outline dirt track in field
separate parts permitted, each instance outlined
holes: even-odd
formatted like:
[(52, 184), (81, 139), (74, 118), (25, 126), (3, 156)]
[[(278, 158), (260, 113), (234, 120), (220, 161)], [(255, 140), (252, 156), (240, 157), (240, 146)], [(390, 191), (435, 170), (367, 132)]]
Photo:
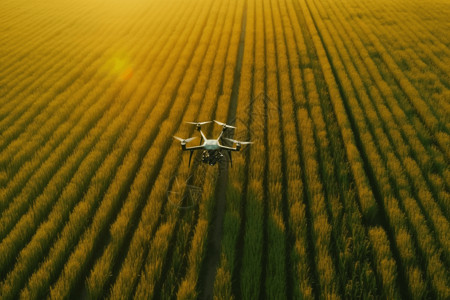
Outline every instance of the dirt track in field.
[[(216, 204), (214, 208), (212, 223), (208, 235), (208, 249), (200, 276), (200, 287), (201, 299), (213, 299), (213, 291), (216, 272), (218, 264), (220, 260), (221, 246), (223, 231), (223, 224), (226, 206), (226, 195), (228, 176), (228, 162), (225, 163), (219, 167), (219, 173), (215, 193), (215, 198)], [(234, 74), (234, 78), (228, 114), (227, 124), (234, 125), (237, 105), (244, 49), (244, 45), (246, 24), (246, 6), (245, 4), (242, 20), (241, 30), (236, 67)]]

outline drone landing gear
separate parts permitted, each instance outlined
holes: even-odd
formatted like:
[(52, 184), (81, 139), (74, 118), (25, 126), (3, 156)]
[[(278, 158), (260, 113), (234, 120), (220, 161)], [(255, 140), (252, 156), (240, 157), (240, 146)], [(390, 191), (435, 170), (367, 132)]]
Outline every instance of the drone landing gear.
[(190, 151), (189, 162), (189, 167), (191, 162), (192, 156), (194, 151), (192, 150)]

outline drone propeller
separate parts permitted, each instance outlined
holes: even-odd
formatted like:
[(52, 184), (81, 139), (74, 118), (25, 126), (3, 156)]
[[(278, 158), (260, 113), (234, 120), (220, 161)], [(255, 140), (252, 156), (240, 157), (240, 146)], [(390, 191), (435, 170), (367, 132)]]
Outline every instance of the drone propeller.
[(193, 137), (185, 139), (180, 138), (176, 136), (172, 136), (176, 139), (178, 140), (183, 144), (184, 142), (184, 144), (188, 143), (193, 140), (197, 138), (198, 137)]
[(232, 142), (236, 144), (246, 145), (247, 144), (253, 144), (253, 142), (247, 141), (246, 142), (238, 141), (233, 139), (227, 138), (223, 138), (225, 139)]
[(185, 123), (192, 124), (198, 126), (203, 126), (201, 125), (212, 123), (212, 121), (206, 121), (204, 122), (187, 122)]
[(214, 122), (221, 126), (223, 126), (225, 128), (230, 128), (237, 129), (235, 128), (237, 127), (233, 126), (217, 121), (218, 120), (214, 120)]

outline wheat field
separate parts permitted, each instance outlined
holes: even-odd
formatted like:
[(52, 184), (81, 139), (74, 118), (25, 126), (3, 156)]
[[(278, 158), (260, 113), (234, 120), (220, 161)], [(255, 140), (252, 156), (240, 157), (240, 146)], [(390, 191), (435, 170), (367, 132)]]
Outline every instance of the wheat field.
[[(108, 0), (1, 0), (0, 5), (0, 299), (356, 299), (450, 299), (450, 0)], [(254, 142), (217, 167), (204, 166), (196, 156), (192, 164), (172, 136), (199, 136), (187, 121), (203, 121), (216, 119), (236, 126), (229, 136)], [(215, 136), (221, 129), (210, 124), (202, 128), (207, 136)]]

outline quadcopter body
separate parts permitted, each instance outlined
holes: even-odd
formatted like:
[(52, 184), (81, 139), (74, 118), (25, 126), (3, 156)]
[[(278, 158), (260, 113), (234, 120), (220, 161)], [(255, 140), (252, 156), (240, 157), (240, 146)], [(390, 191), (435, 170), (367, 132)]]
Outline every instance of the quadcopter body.
[[(181, 142), (181, 147), (183, 151), (190, 151), (189, 164), (190, 166), (191, 159), (194, 151), (198, 150), (202, 150), (202, 155), (201, 162), (212, 166), (219, 162), (222, 162), (225, 158), (224, 153), (227, 153), (230, 162), (232, 165), (232, 160), (231, 151), (239, 151), (242, 144), (251, 144), (251, 142), (242, 142), (227, 138), (222, 137), (225, 131), (231, 129), (235, 129), (236, 127), (214, 120), (214, 122), (222, 126), (222, 131), (217, 139), (207, 139), (201, 129), (201, 126), (205, 124), (211, 123), (213, 121), (201, 122), (187, 122), (187, 123), (196, 125), (196, 129), (200, 132), (201, 138), (200, 145), (191, 147), (187, 147), (186, 144), (197, 137), (192, 137), (187, 139), (183, 139), (175, 136), (173, 137)], [(223, 139), (227, 140), (231, 142), (237, 146), (235, 147), (230, 147), (222, 144), (221, 142)]]

